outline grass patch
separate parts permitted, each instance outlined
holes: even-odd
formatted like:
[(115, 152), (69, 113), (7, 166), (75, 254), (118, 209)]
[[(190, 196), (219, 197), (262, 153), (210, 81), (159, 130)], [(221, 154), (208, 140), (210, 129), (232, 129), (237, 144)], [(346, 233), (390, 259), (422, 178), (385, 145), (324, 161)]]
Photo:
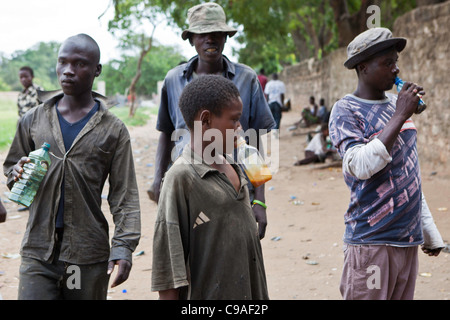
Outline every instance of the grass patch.
[(129, 118), (129, 107), (112, 107), (109, 111), (116, 115), (120, 119), (124, 122), (127, 127), (142, 126), (146, 124), (154, 112), (151, 110), (154, 108), (141, 107), (137, 109), (133, 118)]
[[(10, 147), (15, 134), (18, 118), (17, 98), (12, 95), (4, 94), (0, 93), (0, 151), (3, 151)], [(148, 122), (152, 115), (157, 114), (158, 108), (141, 107), (137, 109), (135, 115), (132, 119), (128, 116), (129, 112), (129, 107), (114, 107), (109, 110), (125, 123), (126, 127), (143, 126)]]
[(0, 115), (1, 113), (0, 122), (0, 151), (6, 150), (10, 146), (15, 134), (18, 118), (18, 113), (17, 102), (10, 97), (6, 97), (0, 96)]

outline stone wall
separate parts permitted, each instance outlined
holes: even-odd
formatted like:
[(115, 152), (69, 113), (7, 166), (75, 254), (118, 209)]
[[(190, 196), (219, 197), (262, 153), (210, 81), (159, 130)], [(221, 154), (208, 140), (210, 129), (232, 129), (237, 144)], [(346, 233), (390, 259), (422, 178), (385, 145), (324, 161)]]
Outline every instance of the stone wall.
[(401, 17), (395, 21), (394, 28), (395, 33), (408, 39), (407, 46), (400, 56), (399, 63), (403, 77), (420, 84), (425, 88), (426, 93), (424, 97), (429, 109), (414, 119), (418, 130), (418, 142), (421, 154), (421, 160), (436, 165), (445, 165), (446, 169), (450, 171), (450, 132), (449, 128), (450, 120), (450, 61), (448, 55), (450, 51), (450, 41), (449, 37), (450, 25), (450, 1), (441, 4), (421, 7)]
[[(412, 117), (418, 129), (418, 143), (421, 162), (436, 167), (450, 175), (450, 81), (450, 60), (448, 56), (450, 52), (450, 0), (440, 4), (420, 7), (398, 18), (395, 22), (393, 29), (393, 35), (408, 38), (408, 43), (405, 49), (400, 55), (399, 60), (400, 76), (405, 80), (412, 81), (422, 85), (426, 92), (424, 98), (429, 108), (420, 115)], [(314, 96), (317, 102), (323, 97), (329, 109), (339, 98), (354, 91), (357, 84), (357, 78), (354, 70), (348, 70), (342, 65), (346, 59), (346, 48), (341, 48), (320, 61), (310, 59), (299, 64), (285, 69), (280, 75), (287, 87), (286, 97), (291, 99), (293, 117), (299, 118), (301, 110), (308, 105), (309, 96)]]

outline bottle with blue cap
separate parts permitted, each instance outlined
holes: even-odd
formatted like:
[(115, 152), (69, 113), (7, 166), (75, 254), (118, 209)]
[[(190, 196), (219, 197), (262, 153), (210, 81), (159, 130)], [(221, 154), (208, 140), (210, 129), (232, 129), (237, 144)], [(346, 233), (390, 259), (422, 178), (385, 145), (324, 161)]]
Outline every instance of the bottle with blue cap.
[(45, 142), (41, 147), (41, 148), (31, 152), (28, 156), (30, 162), (25, 163), (23, 167), (23, 172), (21, 178), (15, 182), (8, 197), (10, 200), (28, 207), (30, 206), (34, 199), (41, 182), (46, 174), (51, 163), (49, 152), (50, 144)]
[[(419, 114), (425, 110), (427, 106), (423, 100), (422, 99), (422, 94), (421, 96), (418, 92), (417, 95), (420, 99), (416, 110), (415, 113), (418, 114)], [(397, 87), (397, 91), (400, 92), (403, 86), (404, 82), (402, 79), (397, 76), (395, 80), (395, 83)]]

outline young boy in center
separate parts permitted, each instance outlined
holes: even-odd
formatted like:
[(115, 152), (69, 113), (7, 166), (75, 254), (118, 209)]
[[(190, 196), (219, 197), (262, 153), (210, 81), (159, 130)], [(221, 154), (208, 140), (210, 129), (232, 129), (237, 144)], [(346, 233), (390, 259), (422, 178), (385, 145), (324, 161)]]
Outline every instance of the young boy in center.
[[(227, 137), (235, 139), (236, 134), (230, 135), (230, 131), (235, 132), (240, 129), (239, 119), (242, 113), (242, 104), (238, 90), (231, 81), (221, 76), (205, 75), (194, 80), (186, 86), (180, 97), (179, 106), (186, 123), (191, 133), (190, 143), (166, 174), (162, 186), (154, 234), (153, 249), (152, 291), (159, 291), (160, 299), (217, 300), (221, 299), (256, 300), (268, 299), (266, 279), (261, 246), (256, 221), (250, 205), (247, 181), (242, 171), (225, 152), (227, 145)], [(214, 138), (206, 138), (213, 134)]]

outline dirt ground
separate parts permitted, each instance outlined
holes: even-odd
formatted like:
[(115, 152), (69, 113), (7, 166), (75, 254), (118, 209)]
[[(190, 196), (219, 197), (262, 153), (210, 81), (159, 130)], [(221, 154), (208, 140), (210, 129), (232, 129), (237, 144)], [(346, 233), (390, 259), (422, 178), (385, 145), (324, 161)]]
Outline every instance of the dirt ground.
[[(295, 161), (302, 158), (306, 141), (306, 135), (294, 135), (286, 129), (299, 118), (297, 113), (293, 111), (283, 114), (279, 141), (280, 165), (272, 180), (266, 184), (266, 201), (268, 205), (268, 225), (265, 237), (262, 242), (270, 298), (276, 300), (340, 300), (339, 284), (343, 262), (342, 237), (344, 230), (343, 216), (349, 202), (349, 192), (343, 180), (341, 167), (332, 163), (308, 165), (300, 167), (292, 166)], [(118, 287), (108, 290), (108, 300), (157, 300), (157, 294), (150, 291), (151, 280), (153, 228), (157, 205), (148, 199), (146, 192), (152, 180), (154, 169), (153, 165), (157, 143), (158, 134), (155, 130), (155, 119), (153, 118), (146, 126), (130, 128), (140, 191), (140, 200), (142, 216), (142, 235), (140, 243), (135, 252), (132, 271), (128, 280)], [(11, 202), (6, 202), (8, 213), (7, 222), (0, 224), (0, 295), (5, 300), (16, 300), (17, 296), (20, 257), (19, 250), (27, 220), (28, 212), (17, 212), (18, 206)], [(428, 257), (420, 251), (419, 256), (420, 265), (417, 280), (415, 299), (422, 300), (450, 300), (450, 253), (443, 252), (437, 257)], [(450, 242), (450, 173), (422, 166), (423, 187), (430, 208), (440, 231), (446, 243)], [(0, 186), (0, 196), (5, 203), (7, 189), (2, 175)], [(109, 208), (104, 200), (104, 212), (110, 221)], [(3, 163), (6, 151), (0, 154), (0, 162)], [(112, 235), (113, 226), (109, 227)]]

